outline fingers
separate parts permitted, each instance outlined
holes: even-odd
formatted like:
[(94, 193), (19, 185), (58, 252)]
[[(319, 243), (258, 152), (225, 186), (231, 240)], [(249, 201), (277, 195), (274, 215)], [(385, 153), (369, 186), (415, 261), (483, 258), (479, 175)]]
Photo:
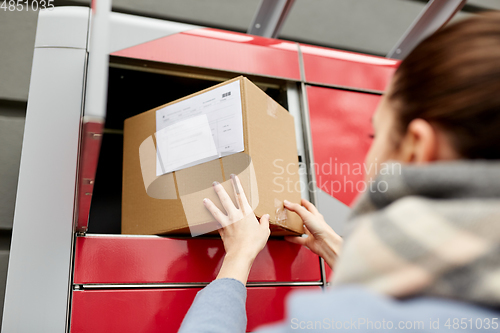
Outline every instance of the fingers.
[(248, 209), (252, 210), (251, 209), (245, 194), (243, 188), (239, 179), (240, 178), (233, 174), (231, 174), (231, 178), (233, 186), (234, 192), (234, 194), (237, 199), (238, 205), (240, 209), (245, 210), (247, 214), (248, 213)]
[(302, 206), (303, 206), (309, 211), (313, 214), (315, 215), (319, 215), (320, 214), (316, 207), (310, 202), (308, 200), (304, 199), (302, 199), (301, 202)]
[(268, 214), (264, 214), (260, 219), (260, 223), (263, 229), (269, 229), (269, 223), (270, 215)]
[(287, 209), (296, 213), (301, 217), (304, 222), (313, 218), (313, 214), (310, 212), (304, 207), (296, 203), (292, 203), (287, 200), (284, 200), (284, 205)]
[(220, 210), (210, 199), (204, 198), (203, 202), (205, 206), (216, 220), (220, 223), (223, 228), (229, 224), (228, 217), (222, 212)]
[(229, 215), (235, 212), (236, 208), (233, 202), (227, 193), (222, 185), (216, 181), (213, 184), (214, 189), (218, 196), (222, 204), (222, 205), (228, 214)]
[(306, 245), (306, 239), (305, 237), (297, 236), (285, 236), (284, 239), (289, 242), (296, 244), (298, 244), (304, 246)]
[(309, 247), (307, 244), (309, 238), (309, 240), (312, 239), (308, 237), (312, 237), (314, 240), (314, 236), (311, 233), (306, 226), (304, 226), (304, 230), (307, 237), (297, 236), (286, 236), (284, 237), (286, 241), (296, 244), (297, 244), (308, 247), (309, 249)]

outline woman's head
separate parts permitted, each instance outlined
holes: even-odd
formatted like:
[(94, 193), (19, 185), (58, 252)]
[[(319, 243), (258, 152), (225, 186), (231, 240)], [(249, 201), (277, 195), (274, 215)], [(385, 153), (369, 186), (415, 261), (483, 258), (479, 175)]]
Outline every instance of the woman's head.
[(439, 160), (460, 159), (500, 159), (500, 13), (490, 13), (465, 20), (442, 29), (426, 39), (414, 49), (400, 65), (373, 118), (375, 137), (372, 147), (366, 159), (366, 164), (379, 163), (392, 159), (407, 163), (425, 163)]

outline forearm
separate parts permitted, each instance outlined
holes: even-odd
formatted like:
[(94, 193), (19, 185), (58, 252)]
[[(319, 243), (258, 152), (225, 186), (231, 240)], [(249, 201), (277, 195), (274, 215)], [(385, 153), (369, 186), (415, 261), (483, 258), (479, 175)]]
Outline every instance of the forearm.
[(322, 244), (319, 247), (321, 250), (319, 254), (325, 261), (332, 270), (333, 270), (336, 261), (341, 251), (343, 241), (341, 237), (332, 230), (327, 237), (321, 240)]
[(252, 256), (245, 255), (231, 254), (226, 254), (222, 265), (218, 275), (216, 279), (228, 278), (232, 278), (240, 281), (243, 285), (247, 285), (246, 284), (251, 266), (252, 266), (253, 260)]
[(247, 319), (245, 307), (246, 299), (246, 288), (240, 281), (230, 278), (219, 278), (200, 291), (197, 295), (184, 319), (179, 332), (203, 332), (232, 333), (245, 332)]

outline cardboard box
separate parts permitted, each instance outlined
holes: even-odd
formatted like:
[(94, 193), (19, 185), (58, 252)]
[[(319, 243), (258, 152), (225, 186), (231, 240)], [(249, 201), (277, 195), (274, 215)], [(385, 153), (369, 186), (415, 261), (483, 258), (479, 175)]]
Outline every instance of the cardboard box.
[[(235, 202), (230, 176), (233, 172), (239, 177), (247, 197), (258, 219), (268, 212), (273, 236), (303, 234), (303, 225), (299, 216), (283, 208), (283, 201), (300, 202), (300, 181), (298, 171), (298, 161), (293, 116), (245, 77), (238, 77), (210, 88), (127, 119), (124, 126), (122, 234), (188, 234), (197, 235), (206, 233), (217, 234), (217, 223), (203, 205), (202, 198), (209, 198), (225, 213), (211, 184), (215, 181), (220, 182)], [(223, 95), (205, 102), (216, 103), (241, 103), (242, 151), (194, 165), (187, 163), (187, 167), (178, 167), (172, 172), (165, 173), (164, 165), (176, 164), (157, 153), (173, 152), (190, 157), (189, 152), (206, 144), (209, 150), (215, 145), (202, 139), (194, 147), (185, 134), (184, 121), (179, 121), (174, 125), (168, 125), (164, 130), (158, 131), (167, 111), (168, 119), (176, 115), (175, 108), (220, 91), (231, 84), (237, 87), (239, 81), (239, 92), (223, 99)], [(238, 130), (236, 117), (228, 126), (223, 117), (217, 122), (219, 146), (226, 133)], [(168, 145), (160, 132), (178, 130), (176, 136), (170, 136)], [(203, 114), (189, 120), (190, 124), (204, 125)], [(179, 142), (171, 141), (172, 137), (179, 137), (179, 141), (192, 149), (174, 150), (179, 148)], [(203, 126), (192, 137), (206, 135)], [(210, 138), (216, 140), (212, 131)], [(210, 128), (215, 131), (213, 121)], [(193, 113), (198, 112), (193, 105)], [(229, 148), (229, 144), (219, 149)]]

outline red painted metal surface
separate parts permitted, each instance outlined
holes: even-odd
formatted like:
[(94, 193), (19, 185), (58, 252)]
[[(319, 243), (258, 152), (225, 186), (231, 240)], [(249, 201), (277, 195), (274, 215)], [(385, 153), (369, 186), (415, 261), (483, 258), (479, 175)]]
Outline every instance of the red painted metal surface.
[[(121, 290), (108, 290), (74, 291), (71, 318), (71, 333), (107, 333), (111, 332), (130, 333), (146, 332), (151, 333), (159, 332), (166, 333), (177, 331), (196, 294), (201, 289), (195, 288), (185, 288), (183, 289)], [(319, 287), (249, 287), (247, 295), (247, 315), (248, 319), (247, 330), (251, 331), (262, 325), (282, 320), (285, 315), (285, 304), (287, 295), (294, 290), (319, 290)]]
[(300, 45), (303, 58), (305, 77), (306, 82), (342, 86), (367, 90), (384, 91), (399, 63), (397, 60), (331, 49), (306, 45)]
[(332, 277), (332, 273), (333, 273), (331, 268), (325, 263), (325, 269), (326, 281), (329, 282), (330, 282)]
[(247, 300), (246, 304), (248, 321), (247, 326), (247, 331), (252, 331), (263, 325), (280, 321), (284, 319), (286, 315), (286, 301), (288, 296), (291, 292), (299, 290), (320, 291), (322, 287), (316, 286), (298, 286), (294, 287), (253, 287), (247, 288)]
[(364, 191), (365, 187), (364, 179), (365, 169), (364, 160), (373, 139), (368, 136), (372, 133), (371, 118), (380, 100), (380, 96), (371, 94), (308, 86), (307, 88), (314, 158), (317, 186), (345, 204), (350, 205), (359, 192)]
[[(76, 242), (74, 282), (78, 284), (107, 283), (162, 283), (185, 282), (210, 282), (216, 277), (224, 256), (224, 248), (220, 239), (178, 239), (162, 237), (115, 237), (111, 236), (94, 236), (78, 237)], [(320, 271), (319, 258), (306, 248), (282, 240), (272, 239), (255, 260), (248, 281), (320, 281)]]
[(71, 333), (106, 333), (110, 332), (131, 333), (147, 332), (151, 333), (160, 332), (165, 333), (177, 331), (196, 294), (200, 289), (191, 289), (133, 290), (107, 290), (85, 291), (74, 291), (73, 296), (71, 314)]
[(200, 67), (238, 72), (300, 80), (300, 75), (298, 51), (298, 47), (296, 43), (209, 28), (192, 30), (164, 37), (112, 53), (112, 55), (117, 56)]
[(88, 225), (88, 220), (92, 197), (96, 170), (98, 162), (99, 154), (102, 138), (103, 124), (98, 122), (84, 122), (82, 128), (82, 140), (81, 157), (79, 169), (78, 192), (78, 208), (77, 231), (82, 232), (86, 232)]

